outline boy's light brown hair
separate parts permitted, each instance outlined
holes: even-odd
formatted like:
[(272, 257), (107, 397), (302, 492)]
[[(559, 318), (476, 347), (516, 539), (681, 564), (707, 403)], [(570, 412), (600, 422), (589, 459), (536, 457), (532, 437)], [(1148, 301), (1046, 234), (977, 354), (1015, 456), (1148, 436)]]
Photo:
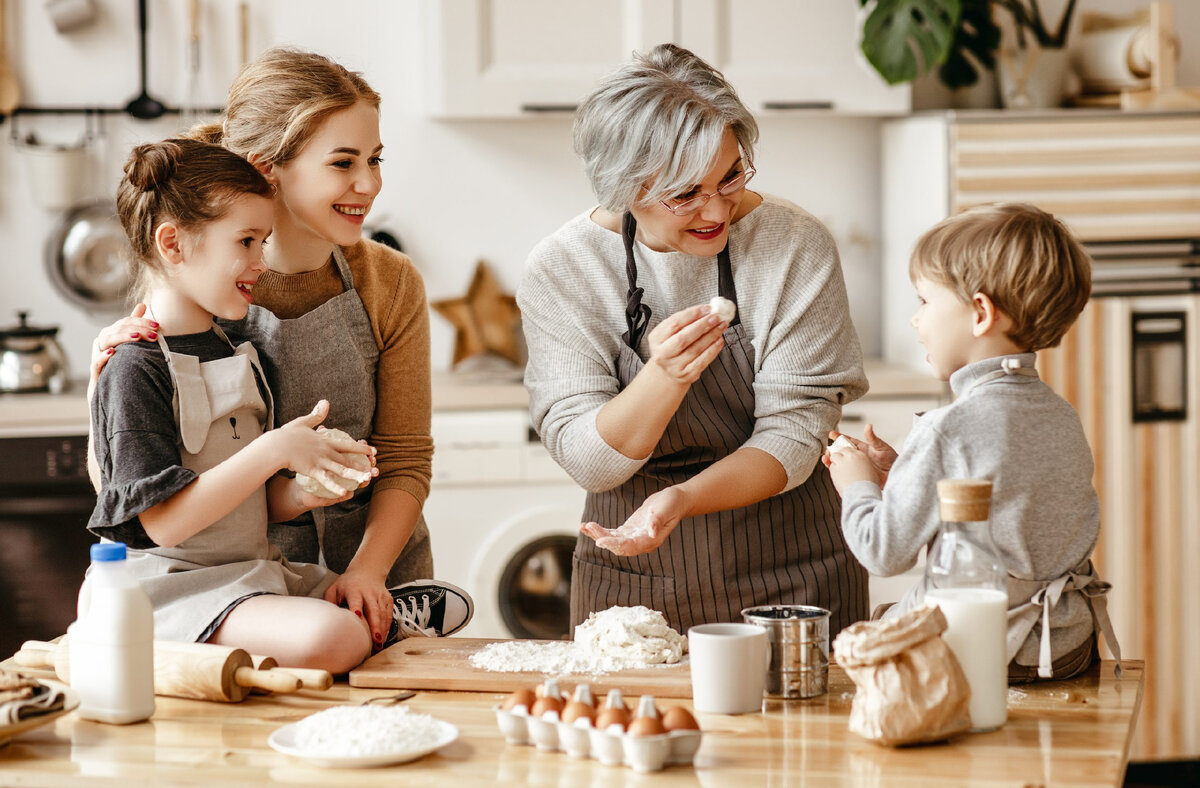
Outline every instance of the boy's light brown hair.
[(975, 207), (950, 217), (931, 228), (917, 241), (909, 264), (910, 279), (923, 278), (952, 290), (968, 304), (976, 292), (986, 294), (1001, 312), (1009, 316), (1014, 324), (1007, 337), (1028, 352), (1056, 346), (1086, 305), (1091, 293), (1091, 258), (1070, 231), (1052, 215), (1032, 205), (1021, 203), (999, 203)]

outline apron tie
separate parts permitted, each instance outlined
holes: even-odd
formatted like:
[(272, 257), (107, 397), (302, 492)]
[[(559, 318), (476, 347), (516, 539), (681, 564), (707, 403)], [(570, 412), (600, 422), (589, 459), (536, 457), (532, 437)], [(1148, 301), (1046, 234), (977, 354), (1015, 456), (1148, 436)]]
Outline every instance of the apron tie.
[(626, 212), (622, 221), (622, 236), (626, 257), (626, 271), (628, 283), (627, 300), (625, 311), (627, 330), (623, 338), (628, 345), (636, 351), (639, 346), (648, 326), (652, 313), (650, 308), (642, 302), (644, 289), (636, 286), (637, 270), (634, 254), (634, 241), (636, 233), (636, 221), (630, 212)]
[(1007, 658), (1010, 663), (1025, 641), (1040, 615), (1042, 622), (1039, 653), (1038, 674), (1040, 678), (1049, 678), (1053, 676), (1052, 663), (1050, 614), (1065, 592), (1079, 591), (1087, 601), (1094, 623), (1100, 630), (1116, 661), (1115, 674), (1119, 679), (1122, 675), (1120, 648), (1108, 614), (1106, 596), (1111, 589), (1111, 584), (1099, 579), (1089, 559), (1083, 564), (1051, 581), (1038, 582), (1009, 577), (1010, 594), (1017, 588), (1035, 586), (1033, 593), (1018, 593), (1027, 600), (1008, 612)]

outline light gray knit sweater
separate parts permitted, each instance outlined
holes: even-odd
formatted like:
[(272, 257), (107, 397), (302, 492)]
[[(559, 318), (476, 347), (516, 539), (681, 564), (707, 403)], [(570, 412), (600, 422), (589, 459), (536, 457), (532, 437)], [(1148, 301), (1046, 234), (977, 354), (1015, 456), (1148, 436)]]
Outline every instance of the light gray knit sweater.
[[(922, 548), (932, 542), (940, 524), (936, 488), (937, 480), (949, 478), (985, 478), (993, 482), (990, 530), (1011, 576), (1040, 582), (1054, 579), (1088, 559), (1096, 544), (1100, 527), (1098, 495), (1092, 483), (1093, 458), (1076, 411), (1036, 376), (1012, 375), (975, 385), (979, 378), (1000, 368), (1003, 358), (1017, 359), (1024, 368), (1034, 367), (1034, 353), (985, 359), (957, 370), (948, 381), (957, 399), (952, 403), (918, 418), (882, 490), (872, 482), (855, 482), (844, 491), (842, 525), (849, 548), (872, 574), (890, 576), (913, 568)], [(1052, 655), (1056, 658), (1080, 645), (1092, 631), (1091, 611), (1080, 594), (1065, 594), (1051, 615)], [(1041, 625), (1036, 626), (1015, 658), (1020, 665), (1036, 665)], [(921, 603), (923, 590), (918, 584), (887, 615), (899, 614)]]
[[(754, 347), (755, 430), (745, 445), (767, 451), (788, 471), (788, 489), (805, 482), (823, 451), (828, 431), (838, 423), (842, 404), (858, 399), (867, 389), (859, 343), (851, 321), (839, 257), (832, 236), (816, 218), (783, 199), (766, 196), (762, 204), (731, 226), (729, 246), (740, 316)], [(552, 457), (582, 486), (594, 492), (614, 488), (633, 476), (648, 458), (627, 458), (605, 443), (596, 430), (596, 415), (604, 404), (619, 393), (616, 365), (624, 332), (627, 283), (621, 236), (592, 222), (589, 211), (574, 218), (531, 250), (517, 295), (529, 353), (525, 377), (533, 423)], [(656, 252), (638, 242), (635, 251), (643, 302), (652, 309), (651, 328), (681, 309), (708, 301), (718, 293), (718, 260), (676, 252)], [(638, 355), (645, 359), (649, 353), (644, 339)]]

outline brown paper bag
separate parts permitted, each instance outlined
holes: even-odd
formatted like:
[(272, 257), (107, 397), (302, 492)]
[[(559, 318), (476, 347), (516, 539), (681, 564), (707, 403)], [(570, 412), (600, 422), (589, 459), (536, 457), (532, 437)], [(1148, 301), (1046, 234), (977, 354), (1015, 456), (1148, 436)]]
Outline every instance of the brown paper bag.
[(876, 743), (895, 746), (942, 740), (970, 729), (969, 701), (970, 691), (968, 681), (958, 661), (941, 636), (947, 625), (942, 612), (936, 606), (929, 605), (912, 610), (892, 620), (859, 622), (843, 630), (832, 643), (838, 663), (858, 687), (852, 705), (849, 724), (850, 730)]

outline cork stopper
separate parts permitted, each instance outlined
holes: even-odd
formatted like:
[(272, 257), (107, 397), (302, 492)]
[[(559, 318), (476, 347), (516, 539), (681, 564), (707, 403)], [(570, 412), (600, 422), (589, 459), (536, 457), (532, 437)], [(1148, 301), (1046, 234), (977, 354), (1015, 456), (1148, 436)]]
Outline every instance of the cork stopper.
[(937, 491), (939, 500), (941, 520), (947, 522), (981, 522), (989, 519), (992, 490), (992, 482), (984, 479), (945, 479), (937, 482)]

